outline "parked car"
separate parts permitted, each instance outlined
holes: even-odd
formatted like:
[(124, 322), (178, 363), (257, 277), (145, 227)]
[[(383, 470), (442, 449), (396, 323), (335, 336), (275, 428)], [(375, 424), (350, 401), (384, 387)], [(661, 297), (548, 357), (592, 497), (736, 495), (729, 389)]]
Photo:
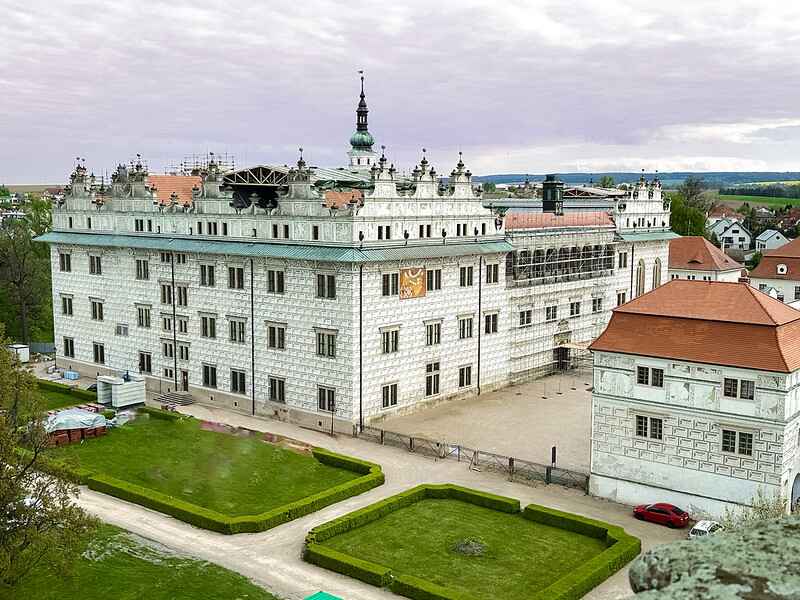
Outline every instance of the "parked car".
[(668, 503), (655, 503), (653, 504), (641, 505), (634, 507), (633, 514), (635, 518), (665, 525), (672, 528), (682, 528), (686, 526), (690, 516), (680, 508)]
[(688, 539), (693, 539), (707, 536), (723, 530), (724, 529), (720, 523), (710, 520), (701, 520), (691, 528), (688, 534)]

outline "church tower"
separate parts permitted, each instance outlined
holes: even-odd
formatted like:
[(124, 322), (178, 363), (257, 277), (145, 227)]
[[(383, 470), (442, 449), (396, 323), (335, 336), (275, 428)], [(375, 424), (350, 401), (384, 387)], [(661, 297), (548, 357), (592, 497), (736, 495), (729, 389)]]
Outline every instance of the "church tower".
[(357, 125), (356, 130), (350, 138), (351, 149), (348, 153), (349, 161), (349, 165), (352, 170), (365, 171), (369, 171), (376, 162), (377, 158), (377, 153), (373, 151), (374, 139), (368, 130), (368, 107), (365, 99), (364, 86), (364, 79), (363, 72), (361, 72), (361, 89), (360, 98), (356, 112), (357, 116)]

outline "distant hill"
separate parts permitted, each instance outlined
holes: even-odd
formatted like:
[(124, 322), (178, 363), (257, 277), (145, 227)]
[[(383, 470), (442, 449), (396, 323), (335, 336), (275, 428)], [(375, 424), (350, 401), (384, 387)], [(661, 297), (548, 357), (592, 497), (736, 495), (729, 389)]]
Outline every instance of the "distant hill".
[[(676, 187), (688, 177), (693, 175), (702, 178), (711, 187), (724, 187), (761, 182), (775, 182), (800, 180), (800, 172), (666, 172), (657, 174), (665, 187)], [(633, 183), (640, 178), (642, 172), (598, 172), (594, 173), (557, 173), (559, 179), (567, 184), (586, 184), (592, 181), (596, 183), (604, 176), (610, 176), (614, 178), (615, 183)], [(532, 182), (544, 180), (545, 174), (526, 174), (498, 174), (478, 176), (474, 177), (475, 182), (511, 183), (522, 182), (527, 177)], [(653, 173), (644, 173), (649, 180), (653, 177)]]

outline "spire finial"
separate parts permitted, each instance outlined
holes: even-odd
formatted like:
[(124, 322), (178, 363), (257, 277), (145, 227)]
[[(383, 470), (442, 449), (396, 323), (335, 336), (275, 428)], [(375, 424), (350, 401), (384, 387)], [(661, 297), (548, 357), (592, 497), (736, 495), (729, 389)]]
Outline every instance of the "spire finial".
[(363, 99), (364, 95), (364, 71), (359, 69), (358, 73), (360, 74), (361, 88), (361, 96)]

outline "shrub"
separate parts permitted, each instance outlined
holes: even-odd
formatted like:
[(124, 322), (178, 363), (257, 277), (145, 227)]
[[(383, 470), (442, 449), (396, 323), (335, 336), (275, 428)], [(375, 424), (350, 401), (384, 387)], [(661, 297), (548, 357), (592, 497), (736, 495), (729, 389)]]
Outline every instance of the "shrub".
[(116, 415), (116, 410), (106, 409), (101, 411), (102, 416), (103, 416), (107, 419), (111, 419), (115, 417)]
[(316, 447), (312, 449), (312, 454), (320, 463), (362, 474), (368, 474), (375, 471), (380, 471), (380, 466), (374, 463), (351, 457), (335, 453), (326, 449)]
[(520, 512), (520, 504), (519, 500), (492, 494), (459, 486), (452, 484), (430, 484), (426, 486), (428, 498), (445, 498), (454, 499), (473, 504), (489, 509), (511, 514), (515, 514)]
[(360, 580), (378, 587), (386, 587), (391, 582), (390, 569), (387, 567), (359, 559), (318, 544), (310, 544), (305, 547), (304, 557), (306, 561), (316, 565)]
[(523, 517), (532, 521), (580, 534), (599, 539), (605, 539), (609, 525), (584, 517), (567, 513), (539, 505), (532, 504), (525, 507), (523, 513)]
[(393, 574), (390, 586), (391, 591), (397, 594), (416, 600), (474, 600), (469, 595), (437, 585), (428, 581), (410, 575), (402, 574)]
[(157, 408), (146, 406), (142, 406), (138, 408), (138, 412), (148, 414), (151, 418), (155, 418), (170, 421), (178, 421), (189, 417), (177, 412), (167, 411)]
[(782, 517), (786, 515), (787, 500), (779, 489), (771, 494), (767, 493), (762, 486), (759, 486), (750, 501), (750, 506), (744, 506), (733, 509), (726, 506), (720, 520), (722, 526), (728, 531), (755, 524), (761, 521)]

